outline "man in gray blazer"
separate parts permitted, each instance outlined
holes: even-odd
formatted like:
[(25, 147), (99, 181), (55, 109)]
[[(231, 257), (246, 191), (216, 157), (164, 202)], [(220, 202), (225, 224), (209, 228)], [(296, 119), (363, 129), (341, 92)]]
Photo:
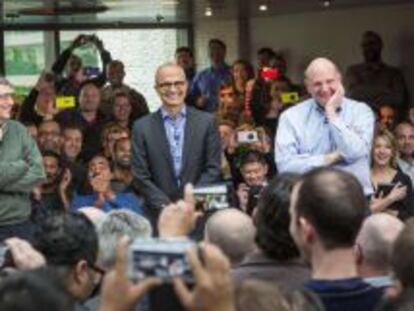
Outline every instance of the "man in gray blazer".
[(162, 102), (162, 106), (158, 111), (140, 119), (134, 124), (132, 135), (132, 168), (136, 184), (145, 196), (148, 216), (153, 223), (157, 220), (159, 212), (164, 205), (181, 198), (185, 184), (203, 185), (220, 182), (221, 178), (220, 168), (221, 154), (220, 139), (216, 123), (213, 114), (202, 112), (185, 105), (184, 101), (188, 86), (185, 74), (182, 68), (174, 64), (165, 64), (158, 68), (155, 77), (155, 88)]

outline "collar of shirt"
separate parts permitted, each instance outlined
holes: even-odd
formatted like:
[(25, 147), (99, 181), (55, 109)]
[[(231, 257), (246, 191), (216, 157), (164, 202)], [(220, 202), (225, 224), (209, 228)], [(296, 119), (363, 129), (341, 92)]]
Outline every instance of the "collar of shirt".
[(5, 123), (0, 124), (0, 141), (2, 141), (5, 134), (7, 130), (7, 122), (3, 122)]
[[(325, 116), (325, 107), (323, 106), (315, 100), (314, 101), (315, 106), (314, 104), (314, 106), (316, 110), (317, 111), (323, 115)], [(337, 114), (338, 112), (339, 114), (342, 110), (343, 109), (342, 106), (341, 106), (336, 109)]]
[(160, 108), (161, 114), (163, 121), (169, 120), (173, 121), (177, 120), (181, 118), (186, 118), (187, 114), (187, 109), (185, 105), (186, 104), (184, 104), (181, 110), (175, 117), (171, 117), (168, 113), (166, 109), (163, 107)]
[(220, 74), (224, 74), (222, 75), (229, 73), (230, 67), (228, 64), (224, 63), (223, 65), (217, 68), (212, 66), (208, 69), (210, 69), (210, 72)]

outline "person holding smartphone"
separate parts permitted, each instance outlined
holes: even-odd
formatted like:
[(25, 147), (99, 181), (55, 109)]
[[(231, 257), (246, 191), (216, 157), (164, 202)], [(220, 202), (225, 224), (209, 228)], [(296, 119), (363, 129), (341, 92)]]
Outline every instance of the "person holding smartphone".
[(393, 135), (388, 130), (381, 130), (375, 135), (372, 153), (372, 158), (371, 179), (375, 193), (370, 202), (370, 208), (373, 213), (382, 212), (389, 212), (397, 216), (403, 220), (413, 215), (414, 203), (414, 196), (411, 181), (408, 176), (397, 169), (396, 161), (397, 153), (397, 143)]

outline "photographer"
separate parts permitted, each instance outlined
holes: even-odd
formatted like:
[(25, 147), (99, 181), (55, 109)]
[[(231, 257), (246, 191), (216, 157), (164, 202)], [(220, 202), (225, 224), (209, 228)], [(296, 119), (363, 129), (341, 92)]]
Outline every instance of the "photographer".
[(43, 121), (52, 120), (58, 111), (55, 106), (55, 100), (56, 98), (54, 82), (54, 78), (52, 73), (44, 72), (40, 75), (35, 86), (29, 93), (25, 98), (22, 104), (19, 116), (19, 120), (25, 124), (34, 124), (38, 127)]
[(257, 202), (258, 197), (263, 188), (267, 183), (267, 178), (268, 166), (265, 158), (263, 154), (257, 151), (249, 151), (241, 158), (240, 168), (240, 172), (243, 178), (244, 182), (240, 183), (237, 189), (237, 193), (238, 203), (239, 208), (249, 214), (252, 214), (253, 211)]
[[(80, 85), (88, 79), (83, 68), (82, 61), (79, 57), (73, 54), (73, 51), (78, 48), (92, 43), (97, 49), (99, 51), (103, 66), (103, 68), (98, 76), (91, 79), (98, 87), (102, 87), (106, 81), (105, 67), (111, 60), (111, 56), (109, 52), (104, 49), (102, 41), (95, 35), (86, 35), (82, 34), (77, 37), (67, 49), (63, 51), (52, 67), (52, 70), (55, 75), (56, 80), (55, 85), (56, 92), (60, 95), (77, 97), (79, 93)], [(66, 75), (62, 74), (66, 66)]]

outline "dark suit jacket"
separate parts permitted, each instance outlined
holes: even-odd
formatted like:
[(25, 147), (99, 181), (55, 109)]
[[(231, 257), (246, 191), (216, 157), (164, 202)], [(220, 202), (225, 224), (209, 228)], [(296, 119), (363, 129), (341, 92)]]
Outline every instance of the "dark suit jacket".
[(177, 185), (174, 174), (172, 159), (160, 110), (144, 117), (135, 122), (132, 133), (132, 168), (136, 184), (143, 193), (148, 207), (153, 211), (160, 210), (162, 205), (182, 198), (183, 188), (186, 183), (191, 183), (195, 185), (202, 185), (220, 182), (221, 178), (221, 152), (220, 140), (217, 125), (212, 114), (199, 111), (187, 106), (187, 116), (184, 133), (184, 140), (181, 179), (181, 186)]

